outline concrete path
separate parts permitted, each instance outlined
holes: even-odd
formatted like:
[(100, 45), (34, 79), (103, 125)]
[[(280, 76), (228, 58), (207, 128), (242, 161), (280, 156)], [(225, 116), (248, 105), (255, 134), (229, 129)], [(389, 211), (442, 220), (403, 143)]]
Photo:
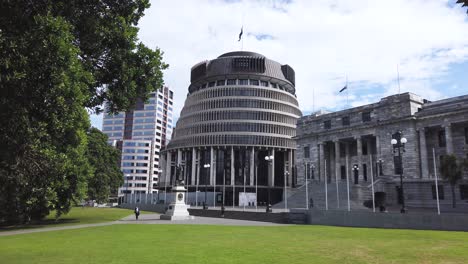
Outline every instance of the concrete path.
[(117, 221), (112, 221), (114, 222), (109, 222), (92, 224), (72, 225), (66, 226), (50, 227), (46, 227), (40, 228), (42, 227), (27, 229), (23, 229), (10, 231), (6, 231), (0, 232), (0, 237), (20, 234), (35, 233), (53, 231), (84, 228), (90, 227), (101, 226), (105, 226), (112, 225), (117, 223)]
[(123, 224), (183, 224), (206, 225), (218, 225), (241, 226), (282, 226), (286, 224), (283, 224), (255, 221), (241, 220), (222, 218), (217, 218), (203, 217), (197, 216), (192, 220), (181, 220), (177, 221), (159, 220), (159, 214), (144, 214), (139, 216), (139, 220), (135, 220), (135, 216), (129, 216), (122, 219), (117, 222)]
[(34, 233), (65, 230), (92, 227), (105, 226), (117, 224), (179, 224), (210, 225), (217, 225), (240, 226), (279, 226), (285, 224), (279, 224), (266, 222), (252, 221), (229, 219), (224, 218), (196, 217), (192, 220), (183, 220), (177, 221), (159, 220), (159, 214), (143, 214), (139, 216), (139, 221), (135, 220), (135, 216), (133, 215), (128, 216), (120, 220), (116, 221), (101, 223), (76, 225), (52, 227), (37, 228), (8, 231), (0, 232), (0, 237), (4, 236), (8, 236), (21, 234)]

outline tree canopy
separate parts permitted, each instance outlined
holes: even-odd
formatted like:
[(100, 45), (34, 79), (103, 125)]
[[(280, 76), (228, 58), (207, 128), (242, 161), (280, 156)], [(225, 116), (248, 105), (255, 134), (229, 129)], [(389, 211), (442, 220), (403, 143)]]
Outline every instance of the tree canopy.
[(32, 219), (40, 219), (54, 209), (58, 215), (68, 211), (73, 200), (81, 199), (86, 193), (88, 178), (93, 177), (93, 169), (86, 156), (87, 148), (87, 132), (90, 126), (88, 112), (101, 112), (105, 101), (109, 112), (124, 111), (132, 107), (137, 98), (147, 99), (149, 93), (162, 86), (162, 71), (168, 66), (162, 60), (162, 52), (158, 49), (153, 50), (138, 42), (137, 33), (137, 24), (149, 4), (147, 0), (66, 0), (61, 1), (43, 0), (33, 1), (4, 0), (0, 5), (0, 222), (26, 222)]
[(88, 180), (87, 197), (92, 200), (96, 200), (99, 204), (107, 201), (109, 195), (117, 193), (118, 187), (123, 184), (123, 174), (120, 170), (119, 161), (120, 163), (120, 151), (107, 143), (108, 137), (98, 129), (93, 127), (88, 132), (88, 145), (86, 155), (93, 170), (91, 176)]

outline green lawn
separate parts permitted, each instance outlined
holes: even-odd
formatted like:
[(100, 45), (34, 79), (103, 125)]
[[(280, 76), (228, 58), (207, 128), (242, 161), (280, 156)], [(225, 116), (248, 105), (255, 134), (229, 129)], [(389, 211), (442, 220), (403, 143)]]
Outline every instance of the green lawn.
[(225, 226), (120, 224), (107, 226), (0, 237), (0, 262), (12, 264), (19, 263), (152, 263), (284, 263), (292, 264), (299, 263), (468, 263), (468, 233), (453, 232), (404, 230), (350, 228), (315, 226), (245, 227)]
[(46, 219), (40, 223), (27, 225), (10, 226), (4, 227), (0, 227), (0, 231), (8, 231), (20, 229), (45, 227), (60, 226), (68, 225), (87, 224), (95, 223), (108, 222), (118, 220), (129, 215), (133, 214), (133, 210), (124, 209), (116, 208), (107, 208), (85, 207), (73, 207), (68, 214), (62, 216), (55, 222), (55, 214), (53, 211)]

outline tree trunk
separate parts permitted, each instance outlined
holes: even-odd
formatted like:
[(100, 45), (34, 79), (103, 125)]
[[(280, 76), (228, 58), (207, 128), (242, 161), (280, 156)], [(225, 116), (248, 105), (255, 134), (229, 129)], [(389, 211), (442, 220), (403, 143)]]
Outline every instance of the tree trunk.
[(452, 207), (455, 208), (456, 208), (456, 204), (455, 189), (455, 185), (453, 184), (451, 185), (452, 195)]

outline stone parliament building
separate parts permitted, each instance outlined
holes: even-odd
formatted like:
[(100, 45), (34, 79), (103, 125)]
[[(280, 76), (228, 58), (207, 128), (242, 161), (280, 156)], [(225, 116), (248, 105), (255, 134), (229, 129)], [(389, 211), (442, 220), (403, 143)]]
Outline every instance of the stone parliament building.
[[(371, 199), (371, 177), (374, 177), (374, 191), (385, 192), (387, 205), (396, 205), (401, 202), (399, 195), (400, 177), (391, 141), (397, 131), (401, 131), (406, 140), (405, 150), (402, 154), (404, 193), (406, 206), (425, 207), (436, 207), (433, 149), (435, 153), (435, 167), (439, 168), (441, 156), (451, 153), (460, 158), (468, 158), (468, 95), (430, 102), (411, 92), (385, 97), (376, 103), (330, 113), (319, 112), (300, 118), (297, 125), (297, 154), (296, 158), (297, 178), (296, 185), (304, 185), (306, 176), (309, 181), (309, 197), (316, 201), (316, 207), (324, 207), (324, 181), (327, 180), (329, 208), (346, 208), (347, 201), (346, 184), (347, 174), (349, 178), (350, 194), (353, 207), (361, 208), (364, 201)], [(468, 176), (466, 172), (456, 188), (456, 197), (458, 206), (468, 209)], [(452, 198), (450, 184), (439, 181), (439, 194), (441, 204), (450, 205)], [(437, 171), (438, 179), (442, 177)]]

